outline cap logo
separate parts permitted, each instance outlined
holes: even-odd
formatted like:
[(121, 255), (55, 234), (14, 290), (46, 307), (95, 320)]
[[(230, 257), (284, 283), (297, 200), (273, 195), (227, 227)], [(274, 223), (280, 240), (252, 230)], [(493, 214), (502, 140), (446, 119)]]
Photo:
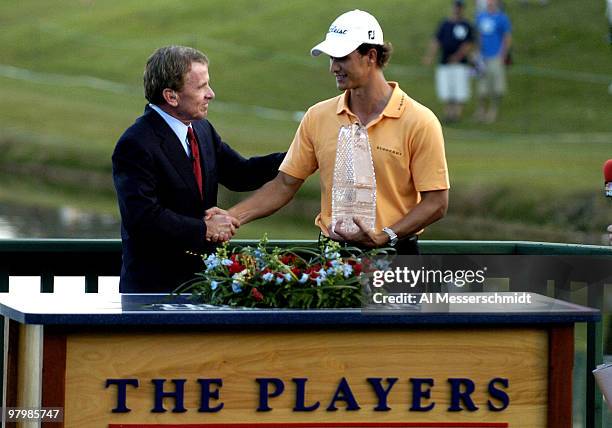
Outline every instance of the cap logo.
[(346, 31), (348, 30), (339, 28), (334, 25), (332, 25), (329, 30), (328, 32), (330, 33), (345, 34), (348, 32)]
[(374, 30), (370, 30), (369, 32), (368, 30), (368, 37), (370, 40), (374, 40), (375, 38), (375, 32)]

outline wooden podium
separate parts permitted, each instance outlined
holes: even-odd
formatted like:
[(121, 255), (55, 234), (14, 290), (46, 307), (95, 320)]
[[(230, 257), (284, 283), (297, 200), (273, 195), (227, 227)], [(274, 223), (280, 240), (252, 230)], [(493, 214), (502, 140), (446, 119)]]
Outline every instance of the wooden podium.
[[(282, 427), (529, 427), (570, 428), (572, 424), (572, 373), (574, 353), (574, 323), (598, 321), (599, 311), (530, 293), (531, 304), (420, 304), (403, 311), (364, 312), (360, 310), (261, 310), (212, 308), (191, 304), (187, 298), (152, 295), (83, 296), (70, 301), (47, 293), (28, 297), (0, 296), (0, 311), (5, 317), (5, 387), (6, 407), (34, 408), (63, 407), (63, 423), (42, 422), (42, 426), (80, 428), (160, 427), (259, 428)], [(40, 426), (40, 422), (28, 421), (19, 426)]]

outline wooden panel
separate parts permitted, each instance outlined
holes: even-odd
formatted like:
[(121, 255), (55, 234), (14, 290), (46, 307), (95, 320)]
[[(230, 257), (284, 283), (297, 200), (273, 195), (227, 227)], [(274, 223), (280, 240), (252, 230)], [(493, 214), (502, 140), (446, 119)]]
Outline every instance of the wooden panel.
[[(8, 346), (6, 360), (6, 376), (5, 380), (6, 394), (6, 407), (13, 407), (17, 406), (18, 376), (19, 341), (19, 333), (20, 331), (18, 323), (5, 317), (5, 329), (8, 329), (8, 341), (5, 333), (5, 346)], [(16, 427), (16, 422), (6, 422), (6, 428), (12, 428)]]
[[(42, 392), (42, 403), (43, 407), (59, 407), (63, 408), (65, 405), (65, 379), (66, 357), (66, 336), (48, 327), (46, 327), (44, 337), (43, 363), (42, 374), (43, 379)], [(63, 422), (43, 422), (41, 427), (56, 428), (63, 428)]]
[[(43, 325), (20, 324), (19, 344), (18, 375), (17, 384), (18, 382), (17, 405), (20, 407), (33, 408), (40, 408), (42, 404), (42, 368), (43, 346)], [(17, 424), (19, 427), (30, 428), (39, 427), (38, 423), (34, 421), (24, 421)]]
[(20, 331), (19, 350), (18, 373), (18, 405), (22, 407), (31, 407), (36, 408), (41, 407), (42, 375), (43, 335), (43, 326), (39, 325), (26, 325), (20, 324)]
[(549, 350), (550, 350), (549, 381), (548, 393), (549, 397), (548, 412), (548, 428), (572, 428), (573, 424), (572, 419), (572, 397), (574, 349), (574, 329), (573, 325), (551, 328)]
[[(96, 333), (68, 336), (67, 349), (65, 427), (99, 427), (109, 423), (159, 423), (318, 422), (342, 423), (349, 422), (496, 422), (533, 428), (545, 427), (547, 414), (548, 336), (546, 330), (501, 328), (496, 330), (474, 329), (395, 331), (365, 331), (241, 332), (108, 334)], [(154, 389), (150, 379), (185, 379), (185, 413), (151, 413)], [(476, 389), (472, 397), (479, 410), (474, 412), (447, 412), (451, 394), (447, 378), (469, 378), (475, 382)], [(225, 407), (218, 413), (198, 413), (199, 401), (198, 378), (222, 378), (221, 399)], [(263, 377), (281, 378), (285, 384), (285, 394), (270, 400), (273, 411), (257, 413), (258, 385), (254, 379)], [(413, 401), (409, 378), (433, 378), (436, 382), (424, 404), (435, 403), (434, 409), (428, 413), (407, 411)], [(504, 412), (490, 412), (487, 407), (489, 380), (499, 377), (509, 379), (510, 406)], [(133, 411), (120, 414), (110, 413), (116, 404), (116, 386), (105, 390), (105, 381), (110, 378), (138, 378), (139, 388), (128, 387), (127, 405)], [(399, 377), (389, 396), (390, 412), (373, 411), (377, 401), (367, 377)], [(346, 411), (340, 402), (338, 412), (326, 411), (342, 376), (347, 379), (362, 410)], [(306, 405), (320, 400), (321, 407), (313, 412), (293, 412), (296, 390), (291, 378), (307, 378)], [(168, 400), (165, 405), (170, 411), (174, 403)]]

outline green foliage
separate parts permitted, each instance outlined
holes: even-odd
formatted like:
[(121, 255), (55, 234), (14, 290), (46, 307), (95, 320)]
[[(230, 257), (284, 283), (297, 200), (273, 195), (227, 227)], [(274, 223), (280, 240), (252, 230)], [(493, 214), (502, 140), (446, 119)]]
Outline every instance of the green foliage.
[(361, 307), (361, 283), (366, 277), (362, 273), (364, 264), (382, 250), (365, 253), (355, 248), (343, 249), (336, 241), (322, 241), (319, 250), (306, 247), (270, 248), (265, 236), (256, 247), (233, 248), (231, 253), (227, 244), (219, 247), (215, 253), (203, 257), (205, 269), (196, 279), (180, 287), (174, 292), (179, 293), (191, 292), (194, 300), (207, 304), (248, 307), (309, 309), (310, 308), (328, 308)]

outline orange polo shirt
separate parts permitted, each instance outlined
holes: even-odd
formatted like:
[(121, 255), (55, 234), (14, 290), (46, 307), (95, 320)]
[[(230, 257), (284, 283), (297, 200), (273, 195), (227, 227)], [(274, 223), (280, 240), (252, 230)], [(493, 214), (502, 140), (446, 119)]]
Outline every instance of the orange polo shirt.
[[(366, 126), (370, 143), (376, 179), (376, 232), (395, 223), (405, 216), (420, 200), (419, 192), (449, 189), (449, 181), (441, 126), (435, 115), (427, 108), (407, 96), (394, 81), (388, 83), (394, 88), (389, 102), (381, 114)], [(279, 169), (283, 172), (296, 178), (304, 180), (318, 169), (320, 170), (321, 211), (314, 222), (327, 235), (327, 227), (331, 224), (332, 204), (332, 187), (337, 143), (340, 127), (360, 121), (350, 110), (347, 103), (348, 91), (339, 96), (316, 104), (309, 109), (302, 120), (286, 156)]]

